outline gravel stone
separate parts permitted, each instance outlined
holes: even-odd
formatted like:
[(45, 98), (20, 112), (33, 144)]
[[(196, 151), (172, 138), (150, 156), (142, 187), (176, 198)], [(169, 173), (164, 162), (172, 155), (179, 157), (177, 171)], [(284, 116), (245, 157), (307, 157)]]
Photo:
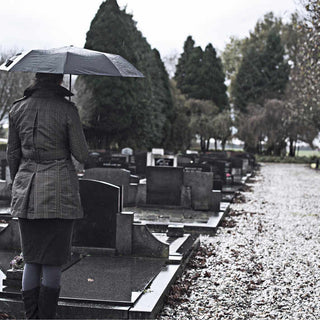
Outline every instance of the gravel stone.
[(320, 319), (320, 201), (319, 196), (320, 174), (304, 165), (290, 164), (263, 164), (255, 177), (250, 179), (249, 187), (238, 196), (240, 200), (232, 204), (230, 212), (214, 237), (201, 236), (201, 245), (176, 284), (176, 291), (172, 292), (158, 317), (159, 320), (190, 319), (226, 319), (238, 320), (275, 319), (279, 320)]

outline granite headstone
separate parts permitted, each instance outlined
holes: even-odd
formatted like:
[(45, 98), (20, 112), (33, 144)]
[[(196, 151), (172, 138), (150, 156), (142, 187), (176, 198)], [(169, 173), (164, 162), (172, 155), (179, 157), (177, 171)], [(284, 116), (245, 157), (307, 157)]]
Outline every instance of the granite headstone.
[(79, 247), (116, 248), (116, 229), (117, 213), (120, 212), (120, 187), (103, 182), (83, 179), (79, 181), (80, 187), (80, 192), (81, 200), (84, 212), (84, 219), (76, 220), (73, 236), (73, 246)]
[(90, 179), (95, 180), (102, 181), (121, 187), (123, 187), (123, 203), (125, 207), (128, 203), (128, 196), (130, 180), (130, 171), (126, 170), (127, 169), (113, 168), (93, 168), (85, 170), (85, 172), (83, 178), (86, 179)]
[(183, 182), (183, 168), (179, 167), (171, 167), (151, 166), (147, 168), (147, 204), (172, 205), (181, 206), (181, 193)]
[(184, 172), (184, 186), (187, 186), (191, 188), (191, 202), (193, 210), (210, 210), (211, 205), (212, 201), (213, 177), (213, 172)]

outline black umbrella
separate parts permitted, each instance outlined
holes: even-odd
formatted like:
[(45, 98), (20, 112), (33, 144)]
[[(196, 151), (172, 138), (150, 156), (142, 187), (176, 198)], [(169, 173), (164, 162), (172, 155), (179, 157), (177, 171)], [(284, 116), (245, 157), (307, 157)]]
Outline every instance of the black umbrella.
[(132, 77), (144, 77), (142, 73), (135, 68), (135, 67), (122, 57), (118, 55), (100, 52), (87, 49), (70, 46), (45, 50), (32, 50), (15, 55), (0, 66), (0, 70), (11, 72), (22, 72), (70, 74), (70, 90), (71, 88), (71, 75), (98, 75), (109, 76)]

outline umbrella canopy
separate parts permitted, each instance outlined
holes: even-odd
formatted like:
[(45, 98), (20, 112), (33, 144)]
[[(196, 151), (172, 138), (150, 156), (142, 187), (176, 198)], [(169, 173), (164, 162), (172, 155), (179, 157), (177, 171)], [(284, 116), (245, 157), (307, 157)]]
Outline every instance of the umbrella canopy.
[(87, 49), (70, 46), (45, 50), (32, 50), (18, 54), (8, 60), (0, 66), (0, 70), (13, 72), (55, 73), (59, 74), (90, 75), (115, 76), (126, 77), (144, 77), (142, 73), (126, 60), (118, 55), (100, 52)]

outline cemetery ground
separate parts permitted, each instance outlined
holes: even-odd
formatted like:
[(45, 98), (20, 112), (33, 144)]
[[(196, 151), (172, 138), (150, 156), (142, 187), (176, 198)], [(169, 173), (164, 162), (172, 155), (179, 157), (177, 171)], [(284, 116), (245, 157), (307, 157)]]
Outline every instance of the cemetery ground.
[[(149, 232), (144, 221), (135, 221), (132, 212), (122, 211), (121, 187), (94, 180), (80, 180), (80, 190), (87, 218), (77, 226), (74, 241), (74, 260), (66, 268), (63, 274), (62, 294), (59, 303), (58, 318), (147, 319), (170, 320), (181, 319), (319, 319), (320, 313), (319, 208), (319, 194), (320, 171), (310, 169), (306, 164), (290, 164), (270, 163), (261, 165), (261, 169), (240, 188), (219, 224), (210, 235), (205, 235), (204, 212), (198, 211), (193, 213), (202, 215), (198, 233), (201, 241), (196, 240), (193, 256), (189, 259), (189, 247), (193, 242), (190, 234), (171, 237), (166, 233), (160, 235), (163, 242)], [(3, 282), (4, 288), (0, 296), (0, 318), (10, 314), (12, 319), (19, 319), (23, 313), (19, 290), (21, 283), (21, 272), (8, 270)], [(3, 228), (0, 244), (4, 246), (4, 241), (12, 242), (11, 247), (17, 247), (18, 239), (9, 235), (16, 234), (16, 222), (12, 220)], [(4, 266), (8, 265), (14, 254), (6, 251), (0, 260)], [(124, 253), (129, 250), (133, 255), (114, 256), (116, 250)], [(175, 223), (179, 223), (176, 212), (172, 209)], [(145, 222), (152, 228), (155, 222), (151, 219)], [(184, 218), (185, 228), (190, 218), (188, 214)], [(182, 173), (174, 167), (172, 172)], [(3, 217), (9, 218), (3, 211)], [(170, 206), (162, 209), (169, 210)]]
[(262, 164), (261, 169), (249, 182), (250, 190), (243, 192), (236, 202), (231, 205), (230, 212), (214, 236), (202, 236), (200, 248), (190, 261), (183, 274), (172, 288), (166, 303), (158, 319), (162, 320), (181, 319), (293, 319), (320, 319), (320, 230), (319, 221), (320, 205), (319, 196), (320, 172), (312, 170), (307, 165), (291, 164)]

